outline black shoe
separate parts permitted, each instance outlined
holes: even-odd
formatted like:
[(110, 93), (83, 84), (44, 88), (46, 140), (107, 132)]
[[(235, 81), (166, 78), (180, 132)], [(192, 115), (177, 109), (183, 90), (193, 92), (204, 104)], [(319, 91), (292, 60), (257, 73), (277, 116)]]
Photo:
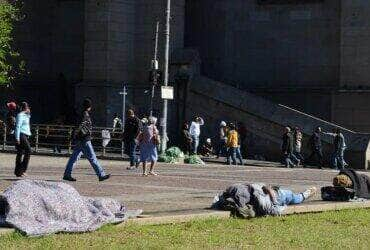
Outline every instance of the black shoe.
[(99, 181), (103, 181), (109, 179), (110, 178), (110, 174), (107, 174), (107, 175), (99, 177)]
[(76, 181), (76, 179), (70, 176), (65, 176), (64, 175), (63, 180), (74, 182)]

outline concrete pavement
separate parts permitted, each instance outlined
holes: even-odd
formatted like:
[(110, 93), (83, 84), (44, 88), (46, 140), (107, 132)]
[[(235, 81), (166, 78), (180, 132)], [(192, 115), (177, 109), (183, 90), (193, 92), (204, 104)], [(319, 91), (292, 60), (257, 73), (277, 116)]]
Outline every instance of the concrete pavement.
[[(98, 197), (110, 196), (124, 202), (129, 209), (143, 209), (145, 214), (159, 215), (168, 214), (184, 214), (202, 210), (210, 206), (214, 196), (231, 184), (239, 182), (263, 182), (267, 184), (284, 186), (299, 192), (311, 186), (321, 186), (330, 185), (332, 179), (338, 171), (311, 169), (290, 169), (271, 167), (242, 166), (234, 167), (216, 164), (209, 164), (205, 166), (158, 164), (157, 172), (159, 176), (142, 177), (140, 170), (134, 171), (125, 170), (129, 162), (102, 160), (101, 162), (107, 172), (113, 174), (110, 180), (103, 182), (98, 182), (93, 170), (85, 159), (82, 159), (75, 168), (73, 177), (77, 178), (77, 182), (71, 184), (83, 195)], [(60, 181), (68, 158), (59, 157), (31, 156), (28, 178), (55, 181)], [(13, 175), (15, 154), (0, 153), (0, 191), (2, 191), (13, 182), (19, 179)], [(321, 198), (317, 196), (313, 200)]]

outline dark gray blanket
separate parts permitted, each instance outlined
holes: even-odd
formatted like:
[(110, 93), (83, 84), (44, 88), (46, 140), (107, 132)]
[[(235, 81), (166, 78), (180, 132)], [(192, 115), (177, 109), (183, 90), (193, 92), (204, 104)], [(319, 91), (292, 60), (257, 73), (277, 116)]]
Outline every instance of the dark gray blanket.
[[(93, 231), (105, 224), (121, 222), (128, 218), (128, 214), (124, 205), (114, 199), (106, 198), (100, 198), (98, 199), (80, 196), (78, 192), (70, 185), (60, 182), (52, 182), (32, 180), (22, 180), (14, 183), (3, 192), (0, 196), (0, 225), (13, 227), (30, 236), (37, 236), (60, 232), (84, 232)], [(139, 215), (142, 211), (135, 211), (133, 215)]]

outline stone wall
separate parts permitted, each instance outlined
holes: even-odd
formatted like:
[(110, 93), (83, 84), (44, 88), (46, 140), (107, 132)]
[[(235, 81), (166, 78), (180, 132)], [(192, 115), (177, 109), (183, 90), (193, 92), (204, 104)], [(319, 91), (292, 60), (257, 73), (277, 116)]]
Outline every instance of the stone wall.
[[(1, 94), (2, 99), (8, 99), (13, 95), (18, 100), (28, 100), (32, 105), (38, 122), (45, 122), (55, 118), (56, 114), (77, 108), (83, 98), (90, 97), (100, 106), (96, 108), (96, 120), (98, 125), (110, 125), (114, 112), (121, 113), (121, 97), (118, 93), (122, 87), (123, 83), (129, 85), (128, 107), (133, 107), (140, 113), (147, 114), (149, 110), (149, 96), (146, 90), (150, 89), (148, 81), (148, 73), (154, 49), (154, 34), (156, 21), (160, 20), (159, 49), (159, 55), (160, 67), (163, 68), (165, 10), (166, 0), (78, 0), (74, 1), (66, 0), (53, 0), (42, 2), (34, 0), (25, 1), (24, 11), (26, 18), (18, 24), (15, 36), (16, 45), (27, 63), (27, 70), (31, 73), (16, 83), (16, 91), (12, 94)], [(179, 48), (183, 48), (185, 0), (172, 0), (171, 39), (171, 51)], [(156, 105), (157, 115), (160, 115), (161, 100), (156, 99)], [(49, 111), (51, 106), (55, 112)], [(43, 115), (37, 116), (38, 111)]]
[(41, 2), (37, 0), (26, 0), (22, 11), (26, 17), (16, 24), (14, 41), (15, 47), (20, 53), (26, 64), (26, 68), (27, 74), (15, 84), (15, 89), (6, 93), (1, 93), (1, 100), (12, 99), (19, 101), (27, 101), (33, 106), (33, 122), (49, 122), (54, 119), (58, 113), (63, 113), (67, 108), (71, 108), (64, 104), (68, 103), (73, 107), (73, 83), (82, 81), (83, 76), (84, 54), (84, 1), (61, 1), (53, 0)]
[[(303, 144), (303, 152), (307, 157), (310, 152), (309, 145), (309, 137), (317, 126), (322, 127), (324, 131), (331, 132), (340, 126), (327, 122), (318, 118), (285, 106), (271, 102), (265, 99), (212, 80), (208, 78), (200, 76), (194, 76), (191, 82), (189, 95), (186, 103), (188, 118), (189, 121), (194, 115), (201, 115), (205, 120), (205, 125), (202, 129), (202, 142), (208, 137), (214, 138), (217, 142), (217, 136), (218, 126), (221, 120), (238, 123), (242, 123), (248, 131), (247, 138), (243, 145), (250, 157), (257, 155), (262, 155), (265, 159), (277, 161), (281, 160), (281, 154), (280, 150), (282, 142), (281, 138), (284, 131), (284, 127), (288, 125), (300, 127), (304, 135)], [(370, 134), (363, 134), (343, 128), (341, 128), (345, 136), (348, 148), (346, 152), (345, 157), (352, 168), (367, 169), (369, 164), (369, 148)], [(327, 162), (329, 162), (332, 151), (332, 147), (333, 139), (328, 136), (323, 136), (325, 148), (324, 153)]]
[(370, 48), (369, 10), (370, 4), (366, 1), (333, 0), (304, 2), (276, 4), (272, 1), (266, 1), (266, 4), (259, 4), (255, 1), (188, 0), (186, 8), (186, 23), (185, 46), (193, 47), (199, 50), (202, 61), (202, 73), (210, 78), (224, 82), (230, 85), (256, 94), (326, 120), (338, 123), (343, 126), (363, 132), (370, 132), (370, 102), (366, 101), (369, 96), (368, 91), (370, 84), (369, 58)]
[(200, 52), (202, 61), (202, 72), (210, 78), (231, 84), (243, 89), (253, 90), (260, 88), (268, 89), (305, 88), (319, 87), (325, 89), (335, 87), (339, 84), (340, 46), (340, 0), (328, 0), (317, 2), (282, 4), (265, 4), (261, 5), (254, 1), (237, 0), (233, 1), (211, 0), (187, 0), (187, 15), (185, 45), (198, 48)]
[(363, 1), (341, 0), (341, 34), (340, 38), (341, 44), (341, 60), (340, 83), (342, 88), (356, 88), (360, 87), (360, 91), (363, 88), (369, 88), (370, 86), (369, 76), (370, 76), (369, 70), (370, 62), (369, 58), (370, 52), (370, 16), (369, 12), (370, 8), (370, 1)]
[[(115, 0), (110, 1), (92, 0), (87, 0), (86, 6), (85, 51), (85, 60), (84, 81), (78, 86), (81, 91), (77, 93), (76, 99), (83, 98), (82, 93), (90, 93), (90, 97), (105, 95), (104, 102), (99, 104), (104, 107), (97, 110), (97, 119), (101, 125), (109, 125), (114, 113), (121, 113), (122, 104), (118, 93), (124, 82), (128, 87), (129, 91), (127, 107), (132, 107), (136, 109), (137, 113), (148, 114), (149, 108), (149, 96), (147, 90), (151, 89), (148, 80), (148, 74), (154, 50), (154, 34), (156, 21), (160, 20), (159, 47), (159, 55), (160, 67), (163, 68), (164, 38), (164, 18), (166, 1), (162, 0), (153, 1)], [(184, 17), (184, 0), (173, 1), (172, 10), (171, 50), (183, 47)], [(157, 101), (155, 105), (157, 110), (161, 102)], [(96, 91), (89, 91), (93, 87)]]

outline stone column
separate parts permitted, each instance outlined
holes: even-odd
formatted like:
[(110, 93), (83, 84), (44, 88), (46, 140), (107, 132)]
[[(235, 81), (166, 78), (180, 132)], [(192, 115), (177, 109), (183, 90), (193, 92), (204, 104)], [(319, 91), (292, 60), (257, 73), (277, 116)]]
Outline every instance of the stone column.
[[(84, 81), (76, 88), (76, 99), (78, 104), (86, 96), (91, 97), (95, 104), (95, 119), (99, 125), (110, 125), (114, 112), (121, 113), (121, 97), (118, 93), (124, 83), (129, 84), (129, 91), (127, 107), (133, 107), (142, 113), (148, 111), (149, 96), (144, 94), (144, 89), (149, 88), (148, 73), (153, 55), (154, 44), (153, 39), (155, 23), (159, 19), (163, 25), (163, 19), (165, 12), (165, 0), (85, 0), (85, 37), (84, 60)], [(175, 0), (173, 6), (171, 40), (171, 49), (182, 48), (183, 43), (185, 0)], [(160, 66), (162, 66), (163, 50), (163, 27), (161, 25), (159, 48)]]
[(78, 104), (86, 97), (92, 98), (94, 105), (94, 115), (97, 125), (111, 126), (111, 122), (114, 112), (121, 113), (121, 104), (119, 92), (123, 82), (128, 83), (130, 78), (129, 74), (133, 59), (133, 38), (135, 7), (133, 0), (85, 0), (85, 37), (84, 60), (84, 81), (76, 87), (76, 99)]

